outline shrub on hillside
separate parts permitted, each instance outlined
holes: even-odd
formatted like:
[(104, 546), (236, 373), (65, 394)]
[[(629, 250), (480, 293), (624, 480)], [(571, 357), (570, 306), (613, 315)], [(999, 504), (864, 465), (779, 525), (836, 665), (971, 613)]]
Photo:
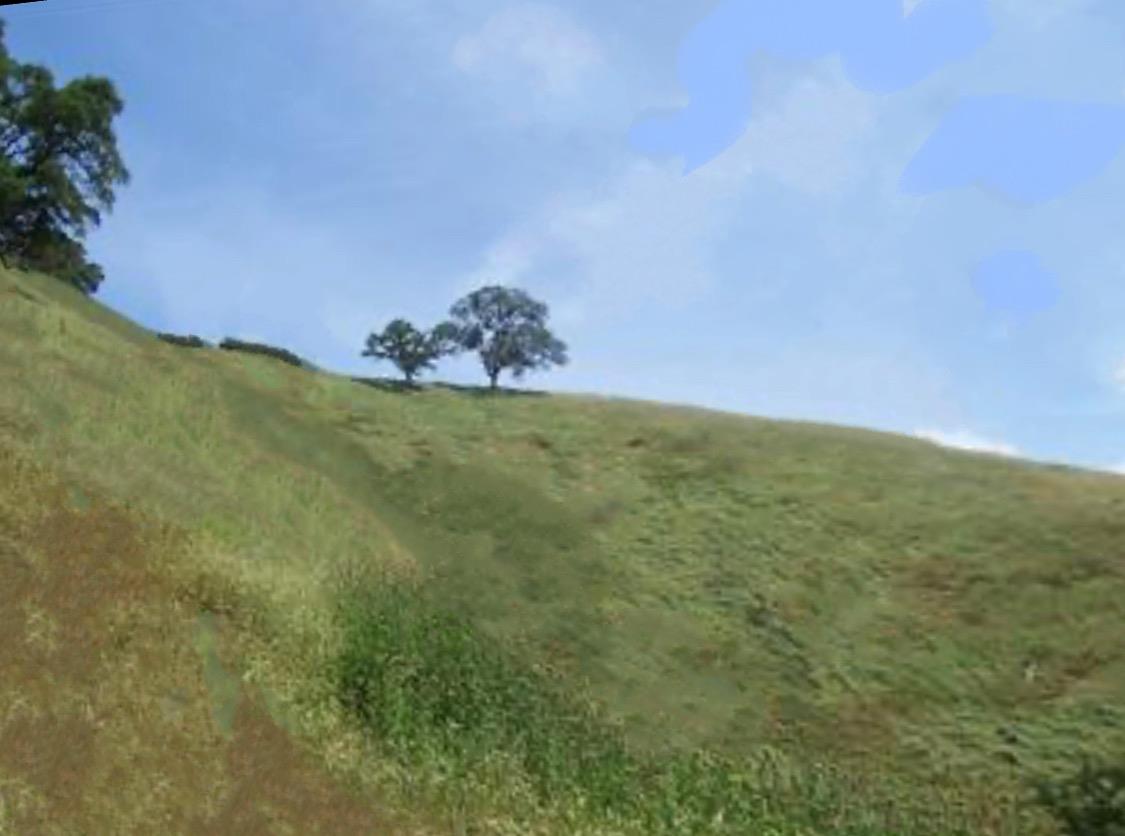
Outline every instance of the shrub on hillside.
[(169, 333), (159, 332), (156, 337), (166, 342), (179, 346), (193, 348), (210, 347), (210, 344), (195, 335), (178, 335)]
[(1066, 836), (1125, 836), (1125, 760), (1115, 764), (1094, 765), (1086, 760), (1075, 775), (1060, 781), (1041, 781), (1036, 786), (1038, 800), (1061, 825)]
[(285, 349), (264, 344), (243, 341), (231, 338), (226, 338), (219, 345), (220, 349), (241, 351), (251, 353), (266, 355), (298, 367), (307, 367), (306, 363), (297, 355)]

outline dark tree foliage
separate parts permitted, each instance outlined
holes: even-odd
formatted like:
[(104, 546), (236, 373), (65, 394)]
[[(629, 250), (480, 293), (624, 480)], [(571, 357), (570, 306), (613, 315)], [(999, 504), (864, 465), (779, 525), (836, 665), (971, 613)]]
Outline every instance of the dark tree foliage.
[(285, 349), (260, 343), (248, 342), (232, 338), (225, 338), (219, 343), (219, 348), (223, 349), (263, 355), (272, 357), (298, 367), (309, 367), (306, 363), (297, 355)]
[(490, 388), (495, 390), (500, 372), (509, 368), (518, 380), (528, 371), (568, 363), (566, 344), (552, 335), (546, 326), (548, 308), (544, 303), (534, 300), (524, 290), (499, 286), (487, 286), (477, 290), (455, 303), (450, 311), (456, 329), (457, 339), (464, 350), (477, 350), (490, 381)]
[(86, 294), (94, 294), (105, 277), (101, 266), (88, 260), (84, 246), (59, 231), (41, 227), (30, 231), (24, 240), (21, 252), (8, 258), (12, 265), (42, 272), (68, 282)]
[(458, 330), (452, 323), (443, 322), (428, 333), (421, 332), (407, 320), (399, 318), (390, 322), (382, 332), (370, 334), (366, 341), (366, 347), (361, 356), (390, 360), (403, 374), (407, 383), (412, 384), (416, 375), (423, 370), (434, 368), (436, 360), (445, 355), (455, 353), (460, 347), (457, 340)]
[(81, 240), (115, 204), (114, 187), (128, 182), (129, 174), (118, 151), (113, 122), (124, 106), (112, 82), (103, 77), (82, 76), (57, 89), (52, 73), (46, 67), (14, 61), (3, 42), (5, 24), (0, 19), (0, 257), (5, 265), (45, 272), (62, 279), (88, 294), (96, 291), (104, 277), (100, 267), (88, 261)]
[(195, 335), (183, 335), (185, 336), (161, 332), (156, 335), (161, 340), (179, 346), (184, 347), (195, 348), (210, 347), (208, 343)]

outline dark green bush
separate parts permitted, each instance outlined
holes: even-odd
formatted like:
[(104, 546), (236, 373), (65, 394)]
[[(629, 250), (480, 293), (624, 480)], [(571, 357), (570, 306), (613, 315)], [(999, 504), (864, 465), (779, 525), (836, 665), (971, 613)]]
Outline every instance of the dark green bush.
[(1064, 780), (1042, 780), (1036, 783), (1037, 799), (1061, 825), (1066, 836), (1125, 836), (1125, 760), (1114, 764), (1096, 765), (1085, 759), (1077, 773)]
[(197, 336), (193, 335), (188, 335), (184, 336), (162, 332), (157, 334), (158, 338), (164, 341), (178, 346), (194, 348), (209, 347), (209, 344)]
[(269, 356), (298, 367), (308, 367), (306, 363), (297, 355), (287, 350), (264, 344), (243, 341), (232, 338), (226, 338), (220, 343), (219, 348), (227, 350), (233, 350)]

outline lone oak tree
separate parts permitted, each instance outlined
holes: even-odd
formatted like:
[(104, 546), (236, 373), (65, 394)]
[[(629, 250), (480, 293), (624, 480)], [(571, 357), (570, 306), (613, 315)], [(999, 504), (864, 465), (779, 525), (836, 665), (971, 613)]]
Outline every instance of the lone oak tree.
[(112, 123), (124, 107), (110, 79), (83, 75), (56, 89), (52, 73), (43, 66), (19, 63), (10, 56), (4, 43), (5, 23), (0, 19), (0, 259), (7, 265), (46, 272), (71, 284), (88, 294), (95, 292), (104, 277), (100, 267), (88, 261), (82, 239), (114, 205), (114, 186), (127, 183), (130, 176), (118, 151)]
[(510, 369), (517, 380), (528, 370), (567, 364), (566, 344), (553, 336), (546, 326), (548, 307), (519, 289), (493, 285), (478, 289), (453, 305), (450, 312), (458, 331), (457, 339), (462, 349), (477, 350), (490, 381), (490, 388), (495, 391), (501, 370)]

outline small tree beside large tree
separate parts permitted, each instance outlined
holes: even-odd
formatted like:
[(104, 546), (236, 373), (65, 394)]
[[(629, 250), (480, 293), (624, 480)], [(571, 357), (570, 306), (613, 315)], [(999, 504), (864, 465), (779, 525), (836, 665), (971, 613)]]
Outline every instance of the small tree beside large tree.
[(412, 385), (417, 374), (423, 370), (434, 368), (435, 361), (440, 357), (459, 351), (458, 330), (452, 323), (443, 322), (427, 333), (423, 333), (407, 320), (399, 318), (390, 322), (381, 333), (373, 333), (368, 336), (362, 356), (390, 360), (403, 374), (407, 383)]
[(499, 374), (509, 368), (516, 379), (521, 379), (527, 371), (568, 363), (567, 346), (547, 329), (548, 308), (544, 303), (534, 300), (523, 290), (501, 286), (491, 285), (479, 289), (455, 303), (450, 310), (457, 341), (461, 349), (478, 351), (492, 390), (496, 390)]

